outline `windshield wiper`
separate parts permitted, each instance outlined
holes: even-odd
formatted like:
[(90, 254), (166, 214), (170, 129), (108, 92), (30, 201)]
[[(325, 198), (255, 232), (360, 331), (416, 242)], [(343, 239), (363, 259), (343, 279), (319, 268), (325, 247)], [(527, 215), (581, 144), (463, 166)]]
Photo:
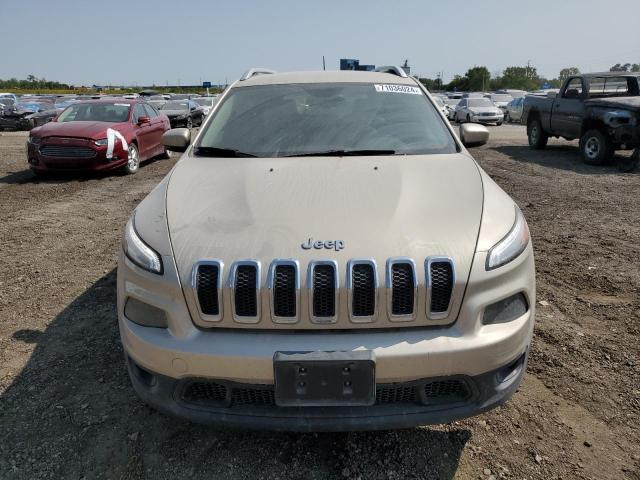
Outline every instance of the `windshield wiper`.
[(223, 158), (234, 157), (256, 157), (256, 155), (251, 154), (240, 151), (236, 149), (213, 147), (203, 146), (199, 146), (194, 149), (194, 153), (196, 156), (219, 157)]
[(366, 149), (361, 150), (331, 150), (318, 152), (304, 153), (292, 155), (288, 155), (285, 157), (298, 157), (321, 156), (365, 156), (388, 155), (393, 155), (396, 153), (395, 150), (384, 150)]

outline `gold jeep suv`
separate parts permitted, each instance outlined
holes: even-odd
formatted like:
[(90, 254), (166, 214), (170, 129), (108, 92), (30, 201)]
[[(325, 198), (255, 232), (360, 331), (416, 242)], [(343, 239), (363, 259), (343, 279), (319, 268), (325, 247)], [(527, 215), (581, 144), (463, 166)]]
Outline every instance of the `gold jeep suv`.
[(535, 299), (534, 257), (526, 221), (514, 201), (483, 172), (464, 146), (487, 142), (488, 131), (480, 125), (462, 124), (459, 138), (422, 85), (395, 66), (375, 72), (319, 72), (277, 73), (253, 68), (225, 91), (193, 141), (187, 129), (171, 129), (163, 138), (166, 148), (184, 153), (168, 176), (140, 203), (125, 228), (118, 268), (118, 310), (120, 331), (132, 384), (141, 398), (158, 410), (193, 421), (282, 430), (348, 430), (394, 428), (446, 422), (483, 412), (504, 402), (515, 392), (524, 373), (533, 327)]

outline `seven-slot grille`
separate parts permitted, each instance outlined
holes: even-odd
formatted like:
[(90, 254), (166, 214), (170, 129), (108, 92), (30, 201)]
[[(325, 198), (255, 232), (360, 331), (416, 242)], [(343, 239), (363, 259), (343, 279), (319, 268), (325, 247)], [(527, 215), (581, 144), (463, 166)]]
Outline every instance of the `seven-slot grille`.
[(45, 145), (40, 148), (40, 153), (44, 156), (62, 158), (92, 158), (96, 156), (96, 151), (90, 147), (74, 146)]
[[(339, 311), (339, 271), (336, 261), (314, 261), (309, 264), (306, 288), (309, 295), (309, 316), (313, 323), (336, 323)], [(352, 260), (346, 265), (348, 312), (352, 322), (374, 322), (378, 317), (378, 293), (377, 268), (374, 260)], [(269, 270), (269, 295), (273, 322), (296, 323), (300, 318), (300, 267), (296, 260), (274, 260)], [(415, 320), (416, 313), (418, 285), (414, 260), (402, 257), (388, 260), (386, 270), (387, 313), (391, 321)], [(252, 260), (234, 262), (228, 277), (228, 285), (233, 316), (236, 321), (255, 323), (260, 321), (261, 285), (260, 263)], [(455, 271), (453, 261), (447, 257), (429, 257), (425, 262), (427, 316), (433, 320), (446, 318), (450, 312), (455, 282)], [(216, 321), (222, 319), (222, 261), (199, 261), (194, 270), (194, 286), (196, 299), (204, 320)]]

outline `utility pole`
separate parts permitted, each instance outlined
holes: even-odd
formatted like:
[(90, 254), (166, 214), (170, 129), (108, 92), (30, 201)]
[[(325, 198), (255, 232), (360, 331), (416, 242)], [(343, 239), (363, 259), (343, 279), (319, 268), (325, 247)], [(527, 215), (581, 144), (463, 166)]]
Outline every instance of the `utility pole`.
[(327, 70), (326, 69), (325, 58), (324, 54), (322, 57), (323, 71)]

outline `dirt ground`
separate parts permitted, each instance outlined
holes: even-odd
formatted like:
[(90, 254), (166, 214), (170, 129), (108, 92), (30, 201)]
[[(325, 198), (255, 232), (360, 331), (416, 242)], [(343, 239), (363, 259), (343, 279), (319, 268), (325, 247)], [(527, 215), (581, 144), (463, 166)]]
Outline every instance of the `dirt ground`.
[(205, 478), (244, 479), (404, 479), (408, 478), (461, 479), (640, 479), (640, 244), (640, 172), (621, 174), (613, 167), (589, 167), (582, 165), (574, 143), (551, 141), (547, 151), (530, 151), (522, 126), (493, 127), (489, 145), (472, 150), (481, 165), (522, 207), (531, 229), (537, 261), (538, 311), (529, 368), (519, 392), (505, 406), (478, 417), (447, 425), (386, 432), (339, 434), (294, 434), (240, 431), (193, 425), (157, 413), (141, 403), (128, 383), (117, 329), (115, 279), (116, 258), (122, 228), (134, 207), (169, 170), (177, 158), (146, 164), (135, 176), (63, 177), (39, 181), (26, 169), (24, 133), (0, 133), (0, 475), (2, 479), (70, 478), (151, 479)]

